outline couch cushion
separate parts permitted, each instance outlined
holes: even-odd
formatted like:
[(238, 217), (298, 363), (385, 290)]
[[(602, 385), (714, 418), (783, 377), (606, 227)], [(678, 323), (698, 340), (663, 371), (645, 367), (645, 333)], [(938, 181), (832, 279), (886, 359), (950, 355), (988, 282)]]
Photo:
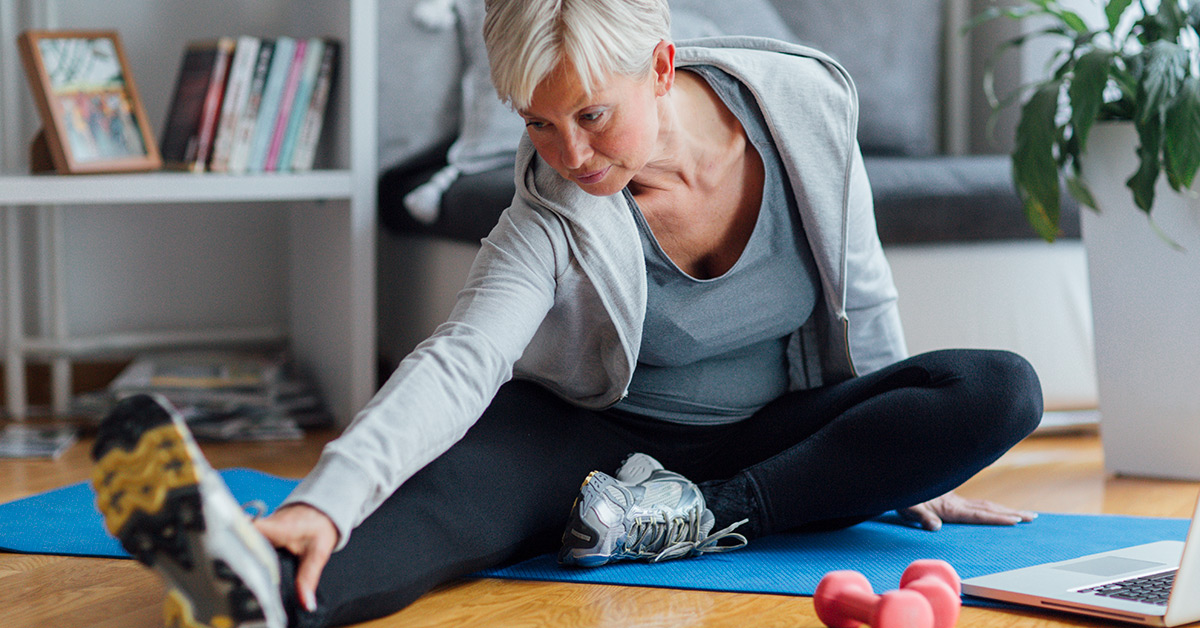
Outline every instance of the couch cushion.
[(457, 135), (459, 124), (460, 82), (458, 78), (462, 64), (459, 43), (453, 29), (434, 30), (420, 27), (413, 17), (414, 0), (380, 0), (378, 13), (379, 49), (378, 78), (378, 120), (379, 134), (378, 157), (381, 170), (403, 163), (437, 145), (443, 145)]
[(708, 35), (685, 27), (678, 22), (699, 16), (719, 26), (717, 34), (732, 35), (744, 35), (773, 38), (794, 42), (798, 41), (796, 34), (792, 32), (771, 3), (767, 0), (671, 0), (670, 5), (672, 12), (672, 33), (676, 40)]
[(497, 222), (501, 212), (509, 206), (515, 193), (512, 165), (463, 176), (456, 179), (443, 194), (439, 211), (434, 222), (417, 221), (403, 204), (404, 196), (423, 183), (444, 166), (445, 146), (443, 146), (439, 161), (435, 159), (390, 170), (380, 178), (378, 189), (378, 201), (381, 222), (385, 228), (396, 232), (423, 234), (472, 243), (476, 243), (488, 234)]
[(865, 154), (932, 155), (938, 150), (941, 70), (941, 47), (943, 28), (943, 0), (906, 0), (902, 2), (870, 0), (771, 0), (779, 14), (801, 41), (833, 56), (843, 64), (857, 84), (860, 103), (859, 138)]
[[(922, 158), (902, 157), (865, 157), (865, 164), (873, 192), (877, 227), (884, 244), (905, 244), (994, 240), (1030, 239), (1038, 237), (1026, 220), (1020, 201), (1014, 190), (1011, 174), (1011, 161), (1008, 155), (973, 155), (960, 157), (940, 156)], [(1062, 238), (1079, 239), (1078, 207), (1069, 196), (1065, 196), (1061, 219)]]

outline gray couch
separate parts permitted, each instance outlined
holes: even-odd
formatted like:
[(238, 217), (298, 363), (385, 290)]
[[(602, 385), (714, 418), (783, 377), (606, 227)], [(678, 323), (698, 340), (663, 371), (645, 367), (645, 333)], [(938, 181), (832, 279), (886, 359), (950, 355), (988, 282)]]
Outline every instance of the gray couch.
[[(856, 80), (860, 99), (860, 140), (873, 189), (879, 234), (885, 244), (901, 244), (1026, 239), (1036, 237), (1026, 223), (1011, 181), (1007, 155), (940, 155), (942, 50), (945, 13), (942, 0), (909, 0), (886, 3), (869, 0), (673, 0), (674, 30), (677, 38), (721, 33), (769, 36), (810, 45), (837, 57)], [(451, 132), (405, 155), (382, 156), (386, 170), (380, 177), (379, 202), (381, 222), (389, 230), (476, 242), (486, 235), (513, 195), (510, 147), (522, 131), (519, 119), (497, 102), (487, 83), (479, 26), (482, 0), (457, 0), (458, 66), (447, 73), (461, 75), (462, 84), (444, 96), (450, 104)], [(415, 217), (404, 198), (451, 163), (463, 166), (440, 195), (440, 203)], [(1064, 238), (1079, 238), (1077, 208), (1068, 202), (1062, 222)], [(380, 106), (385, 108), (394, 103), (385, 94)], [(403, 13), (405, 3), (395, 3), (395, 10)]]

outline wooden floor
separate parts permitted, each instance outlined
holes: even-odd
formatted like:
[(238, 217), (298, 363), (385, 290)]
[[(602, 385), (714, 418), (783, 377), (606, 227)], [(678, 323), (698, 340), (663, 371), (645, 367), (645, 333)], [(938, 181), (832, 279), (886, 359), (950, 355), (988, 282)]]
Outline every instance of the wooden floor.
[[(363, 625), (372, 628), (461, 627), (658, 627), (707, 626), (732, 628), (782, 626), (801, 628), (820, 626), (809, 598), (767, 595), (679, 591), (647, 588), (483, 580), (450, 584), (429, 594), (396, 615)], [(1190, 517), (1200, 484), (1107, 477), (1103, 470), (1100, 446), (1096, 435), (1032, 436), (960, 489), (967, 496), (994, 499), (1016, 507), (1044, 511)], [(133, 561), (0, 554), (0, 626), (7, 628), (147, 628), (161, 626), (160, 604), (164, 589), (154, 574)], [(285, 476), (300, 476), (312, 466), (327, 435), (317, 435), (301, 443), (220, 445), (203, 447), (215, 467), (246, 466)], [(79, 443), (57, 461), (0, 461), (0, 502), (87, 479), (87, 441)], [(1101, 622), (1057, 615), (964, 608), (959, 627), (1040, 627), (1105, 625)]]

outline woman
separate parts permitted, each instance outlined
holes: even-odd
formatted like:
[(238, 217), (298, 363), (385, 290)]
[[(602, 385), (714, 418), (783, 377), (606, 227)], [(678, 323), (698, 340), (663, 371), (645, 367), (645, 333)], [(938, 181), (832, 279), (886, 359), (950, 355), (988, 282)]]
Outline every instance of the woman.
[[(495, 86), (529, 125), (516, 161), (517, 196), (484, 243), (450, 319), (414, 351), (281, 508), (255, 526), (280, 552), (282, 600), (274, 599), (270, 560), (220, 569), (273, 625), (314, 626), (362, 621), (397, 611), (436, 584), (481, 568), (560, 548), (563, 563), (589, 565), (627, 558), (689, 556), (775, 532), (846, 526), (894, 509), (932, 531), (944, 521), (1013, 524), (1034, 516), (993, 504), (967, 501), (950, 492), (1033, 430), (1041, 414), (1041, 389), (1029, 363), (1010, 353), (961, 350), (906, 357), (891, 276), (875, 231), (870, 191), (855, 139), (856, 101), (852, 82), (836, 63), (818, 52), (768, 39), (716, 39), (678, 48), (669, 39), (666, 0), (488, 0), (485, 35)], [(235, 606), (227, 589), (174, 577), (175, 602), (203, 622)], [(161, 409), (126, 410), (124, 434), (167, 422)], [(670, 523), (648, 531), (634, 520), (648, 512)], [(197, 481), (204, 500), (215, 494), (202, 470)], [(210, 537), (221, 527), (202, 500)]]

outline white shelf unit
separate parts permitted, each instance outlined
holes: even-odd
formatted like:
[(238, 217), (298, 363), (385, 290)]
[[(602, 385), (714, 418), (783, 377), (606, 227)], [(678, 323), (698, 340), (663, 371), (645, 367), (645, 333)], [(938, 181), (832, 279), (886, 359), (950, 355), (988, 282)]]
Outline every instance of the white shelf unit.
[[(335, 166), (306, 173), (273, 173), (245, 176), (172, 172), (100, 175), (20, 174), (29, 139), (22, 133), (37, 112), (10, 94), (26, 85), (14, 48), (0, 56), (0, 91), (5, 92), (0, 119), (0, 207), (4, 212), (4, 305), (7, 415), (20, 420), (27, 414), (25, 364), (31, 357), (52, 361), (53, 411), (65, 412), (69, 399), (71, 358), (97, 352), (286, 338), (300, 364), (314, 374), (327, 403), (341, 425), (369, 400), (375, 389), (375, 327), (377, 0), (303, 1), (281, 3), (289, 15), (275, 35), (332, 36), (341, 40), (340, 78), (319, 161)], [(287, 321), (283, 328), (273, 326), (114, 332), (85, 336), (71, 335), (63, 291), (63, 205), (101, 212), (108, 208), (144, 204), (186, 204), (235, 203), (252, 211), (254, 207), (287, 208)], [(125, 33), (119, 24), (75, 24), (52, 2), (0, 0), (0, 35), (7, 47), (22, 28), (110, 28)], [(40, 310), (47, 313), (39, 336), (26, 334), (27, 294), (21, 284), (30, 255), (22, 253), (22, 214), (33, 212), (39, 276), (45, 285), (38, 293)], [(187, 11), (206, 10), (219, 16), (231, 5), (217, 0), (196, 0)], [(189, 32), (176, 42), (169, 61), (173, 68), (186, 38), (196, 37)], [(222, 35), (248, 34), (239, 23), (228, 23)], [(169, 11), (153, 0), (144, 0), (148, 13)], [(267, 11), (249, 2), (236, 2), (245, 11)], [(146, 87), (139, 80), (143, 98), (147, 100)]]

